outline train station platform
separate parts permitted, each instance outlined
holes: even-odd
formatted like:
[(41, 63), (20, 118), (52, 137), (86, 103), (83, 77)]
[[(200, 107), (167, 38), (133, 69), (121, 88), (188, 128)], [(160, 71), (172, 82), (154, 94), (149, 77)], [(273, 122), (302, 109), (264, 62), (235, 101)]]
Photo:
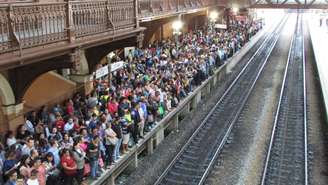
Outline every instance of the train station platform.
[(309, 19), (307, 19), (312, 21), (307, 21), (307, 22), (309, 29), (312, 45), (316, 62), (316, 65), (320, 82), (325, 108), (326, 116), (327, 119), (328, 117), (328, 72), (327, 74), (328, 68), (328, 64), (327, 62), (328, 54), (327, 50), (328, 46), (328, 26), (324, 25), (323, 23), (321, 27), (319, 21), (320, 23), (319, 17), (317, 18), (313, 17), (309, 17)]
[(163, 141), (165, 136), (164, 134), (165, 130), (173, 130), (178, 132), (180, 123), (187, 115), (192, 113), (201, 103), (200, 102), (206, 97), (210, 96), (219, 84), (222, 84), (225, 79), (222, 77), (230, 73), (238, 65), (241, 60), (256, 44), (268, 32), (271, 27), (271, 25), (265, 27), (251, 38), (249, 42), (247, 43), (220, 67), (214, 71), (214, 74), (206, 80), (199, 86), (190, 93), (186, 98), (181, 101), (179, 105), (166, 115), (161, 121), (156, 124), (156, 126), (141, 139), (139, 143), (131, 148), (128, 153), (122, 155), (120, 159), (110, 169), (106, 169), (98, 179), (93, 181), (89, 180), (88, 184), (93, 185), (100, 185), (104, 184), (111, 185), (116, 185), (115, 180), (126, 168), (130, 167), (134, 168), (138, 167), (139, 155), (144, 151), (148, 154), (152, 154), (157, 146)]

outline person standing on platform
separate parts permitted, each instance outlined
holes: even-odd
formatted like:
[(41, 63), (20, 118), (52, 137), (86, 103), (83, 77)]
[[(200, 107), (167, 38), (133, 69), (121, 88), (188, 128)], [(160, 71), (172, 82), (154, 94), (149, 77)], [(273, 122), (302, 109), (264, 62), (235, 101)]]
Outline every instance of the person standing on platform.
[(94, 180), (95, 179), (101, 175), (99, 175), (97, 173), (99, 164), (98, 159), (99, 161), (100, 149), (99, 144), (100, 140), (99, 136), (94, 136), (91, 142), (88, 146), (88, 155), (90, 164), (91, 172), (91, 176)]
[(128, 151), (128, 144), (130, 137), (130, 135), (128, 127), (128, 122), (123, 118), (121, 118), (120, 121), (119, 121), (122, 126), (123, 142), (122, 140), (123, 146), (123, 154), (126, 154)]
[(83, 175), (85, 162), (86, 154), (80, 146), (83, 142), (81, 137), (78, 137), (74, 143), (73, 153), (73, 157), (76, 162), (77, 168), (77, 170), (76, 179), (79, 185), (82, 184), (83, 184)]
[(139, 105), (140, 104), (133, 102), (132, 105), (131, 116), (133, 121), (133, 125), (132, 134), (134, 143), (138, 144), (138, 136), (139, 126), (140, 120), (141, 122), (139, 111), (138, 113)]
[(118, 140), (115, 146), (113, 156), (113, 162), (115, 163), (120, 157), (120, 149), (122, 141), (122, 138), (123, 136), (121, 124), (120, 125), (119, 120), (115, 119), (116, 120), (113, 120), (112, 128), (115, 133), (116, 133)]

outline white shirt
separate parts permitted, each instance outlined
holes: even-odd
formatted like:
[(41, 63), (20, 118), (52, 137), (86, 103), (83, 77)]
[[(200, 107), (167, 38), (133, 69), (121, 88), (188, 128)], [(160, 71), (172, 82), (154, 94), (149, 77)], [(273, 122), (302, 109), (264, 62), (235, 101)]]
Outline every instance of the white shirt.
[(171, 108), (171, 100), (167, 100), (166, 106), (169, 111)]
[(140, 105), (140, 108), (138, 110), (139, 116), (140, 114), (140, 118), (143, 122), (145, 119), (145, 117), (143, 109), (142, 109)]
[(105, 131), (106, 135), (110, 137), (116, 137), (116, 133), (110, 128), (107, 128)]
[(164, 96), (167, 94), (165, 92), (161, 91), (160, 92), (160, 102), (163, 103), (164, 101)]
[(11, 138), (7, 138), (6, 144), (10, 147), (12, 145), (17, 143), (15, 142), (17, 142), (15, 137)]
[(33, 148), (29, 148), (26, 144), (24, 146), (23, 144), (22, 153), (24, 156), (25, 154), (30, 156), (30, 153)]
[(167, 63), (167, 61), (165, 60), (161, 60), (160, 63), (161, 66), (165, 66)]
[(64, 127), (64, 131), (69, 131), (73, 129), (74, 125), (73, 123), (68, 123), (70, 122), (66, 123)]
[(26, 129), (31, 133), (34, 134), (34, 127), (32, 123), (33, 122), (31, 122), (28, 120), (26, 120), (25, 125)]
[(33, 179), (35, 180), (29, 179), (27, 181), (27, 185), (39, 185), (38, 179)]

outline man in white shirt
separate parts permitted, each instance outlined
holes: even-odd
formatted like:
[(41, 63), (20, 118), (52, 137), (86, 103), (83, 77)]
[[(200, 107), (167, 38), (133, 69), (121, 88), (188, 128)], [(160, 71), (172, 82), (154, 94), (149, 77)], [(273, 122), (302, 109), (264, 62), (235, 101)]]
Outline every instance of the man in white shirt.
[(73, 119), (71, 118), (70, 117), (67, 123), (66, 123), (64, 127), (64, 131), (67, 132), (71, 131), (74, 127)]
[(145, 117), (145, 112), (144, 112), (142, 107), (140, 106), (140, 102), (138, 106), (137, 105), (137, 110), (139, 114), (140, 118), (139, 127), (139, 135), (142, 139), (144, 135), (144, 133), (145, 119), (146, 115)]
[(27, 131), (33, 135), (35, 131), (34, 128), (34, 127), (31, 121), (26, 118), (28, 117), (24, 116), (24, 120), (25, 122), (24, 126), (26, 127)]
[(33, 148), (34, 150), (34, 139), (30, 137), (29, 139), (28, 137), (26, 144), (24, 144), (24, 146), (22, 148), (22, 155), (29, 155), (30, 157), (30, 153)]
[(29, 178), (26, 183), (28, 184), (26, 185), (39, 185), (38, 176), (38, 171), (35, 169), (34, 168), (31, 172), (31, 176)]

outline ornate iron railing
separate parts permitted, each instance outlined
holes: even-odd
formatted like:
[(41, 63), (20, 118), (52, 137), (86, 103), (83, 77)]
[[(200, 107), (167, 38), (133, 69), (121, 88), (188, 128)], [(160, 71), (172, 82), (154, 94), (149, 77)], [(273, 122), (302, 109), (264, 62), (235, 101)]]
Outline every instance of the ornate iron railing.
[(32, 2), (26, 3), (0, 3), (0, 54), (13, 51), (22, 50), (28, 48), (61, 42), (73, 42), (77, 40), (85, 39), (85, 37), (103, 33), (114, 34), (118, 31), (128, 28), (135, 28), (138, 24), (137, 16), (143, 18), (149, 16), (159, 15), (174, 12), (178, 13), (185, 10), (202, 8), (215, 5), (219, 0), (91, 0), (66, 0), (62, 2), (48, 3), (36, 3)]
[(217, 0), (138, 0), (139, 4), (139, 8), (138, 9), (139, 13), (142, 18), (164, 14), (175, 12), (183, 11), (193, 9), (202, 8), (210, 6), (217, 5), (219, 1)]
[(69, 1), (58, 3), (29, 3), (7, 4), (0, 4), (0, 53), (18, 50), (63, 41), (72, 42), (77, 39), (83, 39), (83, 37), (100, 33), (115, 31), (127, 28), (132, 28), (137, 25), (136, 12), (136, 5), (135, 0), (104, 0), (82, 1)]

